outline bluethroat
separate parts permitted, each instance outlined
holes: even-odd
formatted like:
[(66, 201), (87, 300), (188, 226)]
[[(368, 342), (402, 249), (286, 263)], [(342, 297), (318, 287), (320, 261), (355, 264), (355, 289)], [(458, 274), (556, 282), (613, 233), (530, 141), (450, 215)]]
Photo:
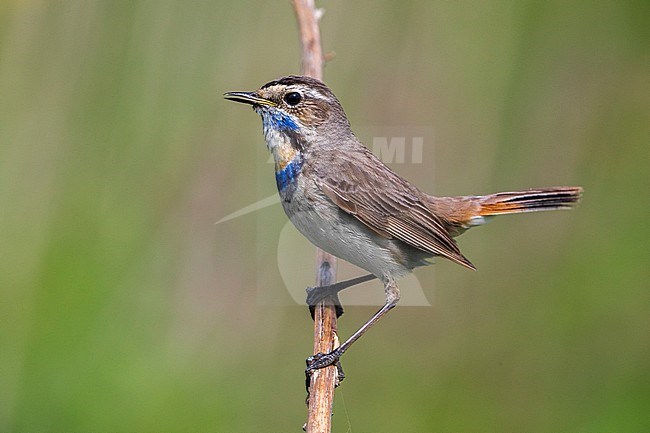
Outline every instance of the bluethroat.
[(251, 105), (262, 118), (263, 132), (267, 146), (274, 156), (276, 181), (283, 208), (295, 227), (310, 241), (323, 250), (368, 271), (370, 275), (324, 287), (310, 289), (307, 302), (312, 305), (327, 296), (335, 296), (340, 290), (377, 277), (384, 285), (386, 302), (363, 326), (331, 353), (314, 355), (309, 361), (308, 371), (334, 364), (349, 347), (399, 302), (400, 294), (396, 281), (417, 267), (430, 264), (430, 258), (440, 256), (473, 270), (474, 266), (461, 252), (454, 238), (474, 226), (483, 224), (495, 215), (570, 208), (579, 201), (583, 189), (579, 187), (551, 187), (478, 196), (435, 197), (424, 193), (394, 172), (357, 140), (339, 100), (322, 81), (303, 76), (287, 76), (270, 82), (253, 92), (229, 92), (224, 95), (226, 99)]

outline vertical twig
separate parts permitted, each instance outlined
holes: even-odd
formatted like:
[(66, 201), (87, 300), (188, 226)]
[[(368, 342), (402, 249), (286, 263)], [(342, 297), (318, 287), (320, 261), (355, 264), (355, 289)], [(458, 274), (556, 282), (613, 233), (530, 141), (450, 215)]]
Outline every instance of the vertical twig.
[[(324, 59), (320, 40), (319, 19), (322, 11), (315, 8), (314, 0), (293, 0), (292, 2), (299, 28), (302, 51), (302, 74), (322, 80)], [(335, 388), (337, 380), (337, 369), (333, 365), (316, 371), (311, 375), (310, 382), (308, 405), (308, 418), (305, 429), (309, 433), (329, 433), (331, 429), (331, 418)], [(337, 318), (333, 300), (325, 299), (315, 307), (314, 316), (314, 353), (327, 353), (333, 350), (338, 343), (337, 332)], [(337, 266), (335, 257), (318, 249), (317, 254), (316, 286), (323, 286), (335, 283)]]
[(323, 10), (315, 8), (314, 0), (294, 0), (292, 1), (299, 29), (302, 50), (301, 57), (301, 68), (302, 74), (307, 75), (322, 80), (323, 76), (323, 55), (320, 37), (319, 20)]

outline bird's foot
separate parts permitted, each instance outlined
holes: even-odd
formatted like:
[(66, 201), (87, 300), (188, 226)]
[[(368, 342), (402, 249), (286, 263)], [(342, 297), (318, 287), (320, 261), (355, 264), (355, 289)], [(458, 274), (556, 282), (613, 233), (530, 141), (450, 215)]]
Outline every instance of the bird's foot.
[(327, 298), (332, 299), (327, 305), (335, 305), (337, 319), (345, 312), (338, 297), (336, 290), (331, 290), (331, 286), (325, 286), (321, 287), (306, 287), (307, 297), (306, 302), (309, 307), (313, 320), (314, 316), (314, 310), (316, 305), (323, 300)]
[(321, 369), (334, 364), (338, 363), (340, 368), (339, 358), (341, 357), (342, 353), (339, 349), (336, 349), (331, 352), (326, 354), (322, 353), (318, 353), (307, 358), (306, 362), (307, 366), (306, 372), (308, 373), (316, 370)]
[(307, 298), (306, 302), (310, 309), (313, 319), (314, 315), (314, 308), (319, 302), (327, 298), (332, 298), (328, 305), (335, 305), (337, 317), (340, 317), (343, 313), (343, 309), (338, 298), (338, 293), (343, 290), (361, 283), (375, 279), (376, 277), (371, 274), (362, 276), (325, 286), (313, 287), (309, 287), (306, 289), (307, 293)]
[(316, 359), (320, 360), (324, 357), (334, 354), (332, 352), (327, 355), (321, 353), (308, 357), (306, 360), (307, 367), (305, 371), (306, 379), (306, 383), (307, 397), (306, 401), (308, 405), (308, 403), (310, 394), (311, 376), (314, 371), (325, 367), (329, 365), (335, 364), (337, 371), (337, 375), (335, 385), (337, 388), (345, 378), (345, 374), (342, 367), (340, 360), (339, 361), (340, 354), (332, 360), (328, 360), (330, 363), (314, 366)]
[(317, 304), (321, 300), (330, 294), (325, 290), (326, 285), (325, 287), (307, 287), (306, 290), (307, 296), (306, 301), (307, 305), (312, 306)]

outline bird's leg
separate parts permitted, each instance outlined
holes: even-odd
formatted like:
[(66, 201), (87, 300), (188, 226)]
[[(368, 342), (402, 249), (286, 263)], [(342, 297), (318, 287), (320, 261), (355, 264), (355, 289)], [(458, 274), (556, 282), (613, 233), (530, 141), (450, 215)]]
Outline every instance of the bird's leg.
[(385, 286), (386, 302), (378, 312), (373, 315), (370, 319), (337, 348), (327, 354), (319, 353), (312, 356), (307, 359), (307, 373), (317, 369), (320, 369), (336, 363), (346, 350), (389, 311), (396, 306), (400, 298), (400, 292), (395, 282), (391, 279), (385, 281)]
[[(315, 306), (322, 300), (329, 297), (335, 307), (337, 319), (343, 314), (343, 308), (338, 297), (339, 292), (355, 285), (378, 278), (372, 274), (362, 276), (347, 280), (330, 285), (317, 287), (309, 287), (306, 289), (307, 293), (307, 298), (306, 303), (308, 304), (312, 318), (314, 320)], [(314, 357), (307, 358), (306, 380), (307, 400), (309, 399), (311, 379), (311, 371), (314, 371), (310, 367)], [(339, 360), (337, 359), (331, 363), (335, 364), (338, 372), (338, 379), (335, 386), (339, 386), (345, 377), (345, 373)]]
[(313, 320), (315, 306), (322, 300), (327, 297), (331, 297), (336, 308), (337, 317), (340, 317), (343, 313), (343, 309), (338, 298), (338, 293), (343, 290), (353, 286), (377, 278), (372, 273), (364, 276), (351, 279), (326, 286), (314, 287), (309, 287), (306, 289), (307, 293), (307, 298), (306, 302), (309, 307)]

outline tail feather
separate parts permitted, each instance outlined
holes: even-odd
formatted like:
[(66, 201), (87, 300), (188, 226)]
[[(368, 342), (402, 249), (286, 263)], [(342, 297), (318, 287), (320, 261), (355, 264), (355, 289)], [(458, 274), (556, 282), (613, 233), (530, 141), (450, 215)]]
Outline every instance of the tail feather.
[(551, 188), (532, 189), (524, 191), (512, 192), (503, 192), (480, 197), (477, 197), (480, 204), (479, 216), (483, 217), (503, 214), (562, 209), (568, 209), (574, 207), (580, 200), (583, 190), (581, 187), (549, 187)]

